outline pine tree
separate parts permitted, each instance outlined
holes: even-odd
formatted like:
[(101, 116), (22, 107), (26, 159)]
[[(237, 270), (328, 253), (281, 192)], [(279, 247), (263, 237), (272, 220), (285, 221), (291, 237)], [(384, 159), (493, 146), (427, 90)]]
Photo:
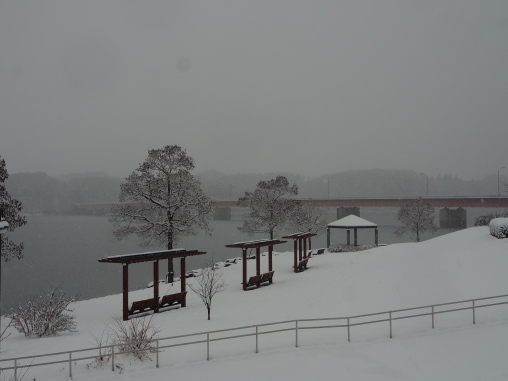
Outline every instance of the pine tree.
[[(9, 231), (13, 231), (17, 228), (26, 224), (27, 222), (25, 217), (20, 215), (22, 208), (22, 203), (19, 201), (11, 197), (5, 186), (5, 181), (9, 176), (6, 166), (5, 160), (0, 158), (0, 208), (3, 212), (3, 216), (9, 225)], [(2, 234), (0, 237), (0, 250), (1, 256), (0, 260), (8, 261), (14, 258), (22, 259), (23, 255), (23, 251), (24, 247), (22, 243), (17, 244), (10, 240), (7, 234)]]

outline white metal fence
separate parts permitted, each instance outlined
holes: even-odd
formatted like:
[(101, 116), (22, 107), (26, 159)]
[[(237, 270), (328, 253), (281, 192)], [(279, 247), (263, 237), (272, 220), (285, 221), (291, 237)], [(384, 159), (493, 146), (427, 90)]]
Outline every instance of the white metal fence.
[[(160, 367), (160, 353), (163, 349), (200, 344), (206, 345), (206, 358), (210, 361), (211, 343), (215, 342), (255, 336), (255, 352), (259, 353), (259, 336), (283, 332), (294, 331), (294, 346), (299, 347), (299, 332), (305, 330), (336, 328), (342, 328), (347, 330), (347, 340), (351, 342), (351, 333), (352, 327), (378, 323), (388, 323), (389, 337), (393, 338), (393, 323), (398, 320), (429, 316), (432, 328), (435, 328), (435, 315), (454, 312), (472, 310), (472, 324), (476, 324), (476, 310), (482, 308), (508, 304), (508, 295), (497, 296), (396, 310), (346, 317), (323, 318), (290, 320), (204, 332), (153, 339), (148, 349), (143, 350), (155, 353), (155, 367)], [(106, 345), (104, 346), (14, 358), (0, 359), (0, 373), (7, 371), (13, 371), (13, 379), (17, 381), (23, 369), (55, 364), (68, 363), (68, 375), (72, 378), (73, 364), (79, 361), (94, 360), (100, 357), (111, 360), (111, 369), (115, 371), (115, 360), (116, 356), (133, 352), (132, 351), (122, 352), (118, 351), (119, 345)], [(46, 362), (37, 362), (44, 358)], [(445, 309), (452, 306), (452, 309)], [(8, 366), (9, 361), (12, 365)]]

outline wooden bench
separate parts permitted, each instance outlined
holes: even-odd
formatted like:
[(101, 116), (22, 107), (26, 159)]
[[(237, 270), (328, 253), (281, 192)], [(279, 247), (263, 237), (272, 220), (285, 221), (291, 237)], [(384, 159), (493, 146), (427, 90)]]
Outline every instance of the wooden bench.
[(258, 275), (250, 277), (247, 283), (247, 286), (245, 287), (250, 287), (254, 286), (259, 287), (261, 283), (262, 276), (261, 275)]
[(297, 265), (299, 272), (303, 272), (306, 268), (307, 270), (307, 266), (308, 260), (310, 258), (306, 258), (299, 262), (298, 267)]
[(164, 295), (159, 303), (159, 308), (160, 308), (168, 307), (180, 304), (178, 305), (183, 305), (187, 291), (179, 293), (174, 294)]
[(270, 271), (270, 272), (250, 277), (247, 283), (247, 288), (254, 287), (255, 285), (258, 289), (261, 285), (272, 284), (274, 271)]
[(138, 301), (133, 302), (131, 307), (128, 312), (129, 315), (133, 315), (135, 314), (142, 313), (148, 310), (156, 310), (158, 306), (158, 304), (159, 298), (152, 298), (150, 299), (149, 299)]
[(261, 277), (261, 283), (264, 283), (269, 282), (271, 284), (273, 280), (273, 277), (274, 271), (270, 271), (270, 272), (262, 274)]
[(324, 254), (325, 249), (323, 248), (321, 249), (313, 250), (309, 251), (308, 257), (311, 257), (312, 256)]

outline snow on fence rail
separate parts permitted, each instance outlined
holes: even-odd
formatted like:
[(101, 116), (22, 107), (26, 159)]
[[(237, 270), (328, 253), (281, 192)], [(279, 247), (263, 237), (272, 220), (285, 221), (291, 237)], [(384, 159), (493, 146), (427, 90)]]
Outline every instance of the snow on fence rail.
[[(497, 296), (474, 299), (424, 306), (345, 317), (321, 318), (290, 320), (260, 324), (251, 326), (246, 326), (182, 335), (160, 338), (149, 341), (152, 345), (148, 348), (138, 350), (138, 352), (150, 351), (156, 354), (156, 368), (160, 366), (159, 354), (163, 349), (198, 344), (206, 344), (206, 358), (210, 361), (210, 344), (215, 342), (255, 336), (255, 352), (259, 353), (259, 336), (290, 331), (295, 331), (295, 346), (299, 347), (299, 331), (316, 329), (339, 328), (346, 328), (348, 341), (351, 341), (351, 327), (377, 323), (389, 323), (389, 337), (393, 339), (393, 322), (399, 320), (427, 316), (431, 317), (432, 328), (435, 328), (435, 315), (460, 311), (472, 310), (472, 316), (473, 324), (476, 324), (476, 309), (507, 304), (508, 300), (491, 303), (485, 302), (504, 298), (508, 299), (508, 295)], [(12, 369), (14, 381), (18, 381), (19, 371), (25, 368), (30, 368), (55, 364), (68, 363), (69, 377), (72, 377), (73, 362), (109, 357), (111, 361), (111, 370), (115, 371), (115, 356), (131, 353), (133, 351), (115, 352), (115, 349), (123, 344), (116, 344), (97, 347), (14, 358), (0, 359), (0, 363), (12, 362), (14, 366), (0, 367), (0, 373)], [(35, 364), (36, 359), (59, 356), (59, 359)], [(194, 340), (161, 345), (161, 342), (172, 340), (176, 341), (189, 338), (198, 338)], [(290, 327), (260, 331), (260, 328), (278, 326), (283, 324)], [(81, 357), (75, 354), (94, 351), (100, 354)], [(455, 306), (463, 304), (468, 306), (449, 309), (441, 309), (450, 306)], [(236, 331), (245, 331), (249, 332), (230, 335), (223, 335)], [(309, 323), (321, 323), (327, 325), (313, 325)], [(401, 316), (398, 314), (410, 312)], [(111, 350), (105, 354), (104, 350)], [(419, 310), (424, 312), (414, 313)], [(129, 344), (136, 344), (136, 341)]]

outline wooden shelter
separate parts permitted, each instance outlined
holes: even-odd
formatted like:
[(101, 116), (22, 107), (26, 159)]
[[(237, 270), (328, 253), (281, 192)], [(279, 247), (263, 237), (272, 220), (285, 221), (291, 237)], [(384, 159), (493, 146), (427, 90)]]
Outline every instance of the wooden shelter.
[(295, 273), (303, 271), (303, 269), (307, 268), (307, 260), (308, 262), (307, 253), (307, 239), (317, 235), (309, 232), (305, 233), (304, 232), (300, 232), (281, 237), (287, 239), (293, 239), (294, 245), (294, 260), (293, 267)]
[(378, 228), (377, 224), (371, 222), (354, 215), (350, 215), (348, 216), (333, 222), (327, 225), (327, 247), (330, 247), (330, 229), (334, 228), (343, 229), (347, 229), (347, 245), (350, 245), (350, 230), (353, 229), (354, 231), (354, 246), (357, 246), (357, 229), (374, 229), (375, 233), (375, 245), (378, 246)]
[[(206, 254), (206, 252), (201, 252), (196, 250), (174, 249), (170, 250), (112, 256), (98, 260), (102, 263), (119, 263), (123, 265), (123, 321), (128, 320), (129, 316), (134, 314), (152, 310), (157, 313), (160, 308), (168, 307), (179, 303), (182, 307), (186, 307), (186, 257)], [(153, 262), (153, 275), (154, 291), (153, 298), (140, 301), (135, 301), (129, 310), (128, 291), (128, 268), (129, 264), (140, 263), (142, 262)], [(166, 295), (159, 301), (159, 260), (181, 258), (181, 262), (180, 266), (181, 270), (181, 292), (176, 294)]]
[[(242, 280), (243, 290), (245, 291), (248, 287), (256, 285), (258, 287), (264, 282), (269, 282), (271, 285), (273, 278), (273, 264), (272, 260), (273, 250), (273, 246), (287, 242), (276, 239), (266, 239), (262, 240), (239, 242), (232, 244), (224, 245), (229, 248), (242, 248)], [(247, 282), (247, 249), (252, 249), (256, 248), (256, 276), (250, 277)], [(260, 261), (261, 255), (260, 248), (268, 246), (268, 269), (269, 269), (268, 273), (261, 274), (260, 267)]]

